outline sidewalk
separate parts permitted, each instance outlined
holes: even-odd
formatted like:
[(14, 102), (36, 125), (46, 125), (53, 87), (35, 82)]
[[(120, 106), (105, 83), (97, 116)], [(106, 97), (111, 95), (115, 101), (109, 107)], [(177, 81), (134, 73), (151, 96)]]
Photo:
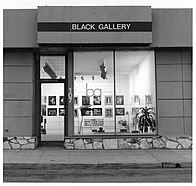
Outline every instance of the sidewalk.
[(75, 150), (53, 149), (37, 149), (33, 150), (4, 150), (3, 155), (3, 161), (5, 169), (28, 168), (40, 168), (55, 169), (53, 168), (59, 169), (63, 167), (70, 167), (82, 168), (90, 166), (104, 168), (108, 167), (113, 168), (150, 168), (173, 168), (177, 167), (188, 168), (192, 167), (192, 150), (136, 150)]

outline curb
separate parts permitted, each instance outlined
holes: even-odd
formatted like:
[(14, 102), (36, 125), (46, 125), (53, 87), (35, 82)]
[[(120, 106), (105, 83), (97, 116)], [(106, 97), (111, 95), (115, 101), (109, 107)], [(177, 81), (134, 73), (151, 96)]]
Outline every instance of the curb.
[(109, 163), (89, 164), (63, 164), (51, 163), (47, 164), (29, 163), (4, 163), (3, 165), (3, 169), (6, 170), (13, 170), (28, 169), (32, 170), (32, 169), (51, 170), (61, 170), (69, 168), (70, 169), (115, 169), (145, 169), (149, 168), (153, 169), (168, 168), (192, 168), (192, 163), (190, 162), (161, 162), (159, 163)]

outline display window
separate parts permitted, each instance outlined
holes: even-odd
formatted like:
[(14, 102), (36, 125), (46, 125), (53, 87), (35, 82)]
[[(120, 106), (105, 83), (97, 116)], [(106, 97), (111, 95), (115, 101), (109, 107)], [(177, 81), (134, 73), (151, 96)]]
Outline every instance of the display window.
[(141, 134), (156, 134), (157, 125), (156, 118), (155, 69), (154, 51), (145, 51), (112, 51), (74, 52), (74, 133), (76, 135), (96, 135), (123, 134), (128, 135)]

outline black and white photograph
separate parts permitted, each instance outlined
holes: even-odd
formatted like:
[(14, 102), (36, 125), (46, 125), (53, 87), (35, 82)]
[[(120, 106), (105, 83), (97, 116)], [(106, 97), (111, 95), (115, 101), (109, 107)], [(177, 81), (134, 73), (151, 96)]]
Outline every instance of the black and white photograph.
[(122, 95), (117, 95), (116, 98), (116, 105), (124, 105), (124, 96)]
[(48, 116), (57, 116), (57, 108), (48, 108)]
[(64, 105), (64, 96), (59, 96), (59, 105)]
[(88, 96), (82, 96), (82, 105), (90, 105), (90, 97)]
[(2, 0), (2, 58), (1, 62), (2, 86), (2, 123), (3, 150), (2, 157), (3, 170), (2, 179), (3, 183), (32, 183), (61, 184), (77, 183), (84, 184), (125, 183), (130, 185), (136, 183), (148, 184), (171, 183), (195, 184), (196, 180), (194, 173), (194, 150), (193, 146), (195, 118), (194, 99), (196, 83), (194, 79), (195, 74), (194, 29), (194, 15), (195, 0), (101, 0), (97, 1), (83, 0), (43, 0), (30, 1)]
[(92, 112), (93, 114), (93, 116), (102, 116), (102, 108), (93, 108)]
[(113, 116), (113, 108), (105, 108), (105, 117), (108, 118), (112, 118)]
[(65, 116), (65, 108), (59, 108), (59, 116)]
[(48, 96), (48, 105), (56, 105), (56, 96)]
[(93, 96), (93, 105), (101, 105), (101, 96)]
[(112, 105), (112, 96), (105, 96), (105, 105)]
[(119, 116), (125, 115), (125, 108), (116, 108), (116, 115)]
[(76, 97), (74, 97), (74, 105), (78, 105), (78, 96)]

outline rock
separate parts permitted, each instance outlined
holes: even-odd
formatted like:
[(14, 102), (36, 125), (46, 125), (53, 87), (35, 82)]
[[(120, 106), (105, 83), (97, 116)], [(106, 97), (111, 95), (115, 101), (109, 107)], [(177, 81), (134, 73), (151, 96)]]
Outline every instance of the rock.
[(93, 149), (93, 144), (91, 143), (86, 143), (85, 145), (85, 149), (89, 150), (87, 149)]
[(20, 147), (20, 144), (12, 143), (9, 144), (12, 146), (12, 149), (20, 149), (21, 145)]
[(171, 141), (167, 141), (166, 144), (166, 148), (172, 149), (176, 149), (178, 145), (178, 143), (176, 142)]
[(18, 139), (18, 143), (22, 145), (27, 144), (28, 144), (27, 140), (23, 139)]
[(85, 149), (84, 143), (82, 139), (79, 139), (75, 140), (74, 145), (75, 143), (75, 149)]
[(129, 149), (129, 146), (126, 140), (122, 139), (117, 139), (117, 143), (118, 149)]
[(191, 146), (192, 142), (192, 141), (188, 139), (187, 139), (182, 138), (178, 139), (178, 142), (182, 145), (183, 149), (187, 149)]
[(93, 149), (103, 149), (103, 143), (102, 142), (98, 142), (94, 141), (93, 145)]
[(158, 139), (154, 139), (153, 142), (153, 148), (165, 148), (166, 146), (162, 140), (160, 139), (162, 138), (156, 138)]
[(133, 144), (129, 144), (130, 146), (129, 145), (130, 149), (139, 149), (140, 148), (139, 144), (135, 143)]
[(153, 142), (152, 141), (152, 138), (148, 138), (145, 140), (149, 143)]
[(21, 149), (33, 149), (31, 144), (29, 143), (30, 144), (25, 144), (21, 146)]
[(70, 149), (70, 150), (74, 149), (74, 146), (72, 145), (64, 145), (65, 149)]
[(118, 149), (117, 143), (117, 139), (104, 139), (103, 141), (104, 149)]
[(5, 141), (3, 144), (3, 149), (7, 150), (5, 149), (11, 149), (11, 147), (8, 142), (9, 141)]
[(143, 139), (140, 143), (140, 148), (143, 149), (151, 149), (152, 148), (152, 144), (148, 143), (147, 142), (147, 141)]

